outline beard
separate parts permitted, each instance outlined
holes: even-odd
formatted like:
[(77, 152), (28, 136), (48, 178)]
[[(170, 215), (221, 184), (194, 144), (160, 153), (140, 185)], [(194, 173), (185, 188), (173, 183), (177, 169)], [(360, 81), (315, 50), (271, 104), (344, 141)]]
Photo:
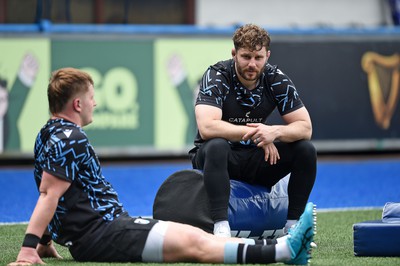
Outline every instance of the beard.
[(260, 77), (265, 67), (265, 65), (258, 71), (254, 68), (243, 68), (238, 64), (236, 62), (236, 69), (238, 73), (244, 80), (252, 82), (253, 81), (257, 81)]

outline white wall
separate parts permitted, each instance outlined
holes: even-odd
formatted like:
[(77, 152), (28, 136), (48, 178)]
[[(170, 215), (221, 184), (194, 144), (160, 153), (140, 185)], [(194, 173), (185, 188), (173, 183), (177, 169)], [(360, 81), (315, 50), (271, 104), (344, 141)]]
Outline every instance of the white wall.
[(390, 11), (386, 0), (274, 0), (196, 0), (196, 24), (203, 26), (229, 26), (237, 24), (253, 23), (270, 28), (293, 27), (350, 27), (354, 26), (359, 27), (371, 27), (392, 24), (390, 16)]

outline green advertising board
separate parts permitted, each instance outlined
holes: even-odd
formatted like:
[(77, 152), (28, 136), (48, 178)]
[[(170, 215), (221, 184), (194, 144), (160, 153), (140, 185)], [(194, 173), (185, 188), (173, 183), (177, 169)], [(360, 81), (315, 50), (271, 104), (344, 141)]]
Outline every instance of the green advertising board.
[[(1, 127), (3, 141), (1, 152), (13, 151), (31, 153), (37, 132), (49, 117), (47, 98), (47, 83), (52, 71), (65, 67), (74, 67), (88, 72), (93, 78), (95, 85), (95, 97), (97, 104), (94, 113), (94, 122), (85, 128), (93, 146), (102, 151), (120, 151), (128, 149), (128, 153), (139, 153), (143, 151), (154, 153), (175, 150), (187, 150), (192, 144), (196, 129), (194, 114), (194, 102), (199, 81), (208, 66), (216, 62), (230, 57), (231, 41), (224, 39), (193, 39), (189, 38), (175, 39), (119, 40), (104, 39), (98, 40), (75, 38), (65, 38), (59, 39), (42, 38), (38, 39), (6, 39), (0, 41), (1, 51), (10, 51), (1, 55), (0, 76), (10, 97), (8, 106), (2, 105), (3, 109), (8, 109), (6, 118), (0, 121), (13, 122)], [(18, 74), (27, 57), (36, 69), (35, 80), (29, 85), (30, 89), (13, 89), (21, 86)]]
[(94, 114), (94, 122), (85, 128), (93, 146), (102, 148), (135, 147), (148, 147), (153, 146), (154, 126), (154, 98), (153, 47), (153, 41), (118, 41), (70, 40), (53, 40), (52, 45), (51, 61), (53, 69), (69, 66), (81, 69), (89, 73), (95, 81), (95, 97), (97, 104)]
[(13, 153), (18, 152), (30, 153), (33, 151), (33, 147), (36, 135), (48, 118), (47, 87), (50, 69), (50, 43), (48, 39), (42, 38), (9, 38), (0, 40), (0, 145), (0, 154), (6, 151)]
[(196, 132), (196, 124), (194, 114), (194, 103), (199, 82), (207, 68), (218, 61), (231, 58), (232, 41), (225, 39), (197, 39), (183, 38), (181, 39), (158, 39), (155, 43), (154, 59), (155, 61), (155, 123), (156, 127), (155, 134), (155, 144), (157, 148), (170, 150), (186, 148), (190, 148), (193, 144), (194, 137)]

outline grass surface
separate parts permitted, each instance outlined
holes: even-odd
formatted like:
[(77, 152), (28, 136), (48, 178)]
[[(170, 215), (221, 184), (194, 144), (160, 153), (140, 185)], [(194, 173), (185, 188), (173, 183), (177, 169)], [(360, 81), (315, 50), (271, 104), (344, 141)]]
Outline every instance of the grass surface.
[[(362, 211), (322, 212), (317, 214), (317, 234), (315, 238), (318, 248), (314, 249), (311, 265), (333, 265), (360, 266), (369, 265), (373, 266), (382, 265), (400, 265), (400, 257), (355, 257), (353, 253), (353, 224), (364, 221), (381, 219), (382, 210), (364, 210)], [(19, 224), (17, 225), (4, 225), (0, 226), (0, 265), (5, 265), (10, 262), (15, 260), (21, 244), (24, 234), (26, 228), (26, 224)], [(83, 265), (87, 266), (96, 265), (134, 265), (127, 263), (80, 263), (73, 261), (71, 256), (66, 248), (57, 245), (57, 249), (64, 260), (46, 259), (43, 260), (49, 265)], [(177, 263), (177, 265), (194, 265), (187, 263)], [(143, 263), (135, 263), (135, 265), (139, 266)], [(153, 264), (142, 264), (148, 266)]]

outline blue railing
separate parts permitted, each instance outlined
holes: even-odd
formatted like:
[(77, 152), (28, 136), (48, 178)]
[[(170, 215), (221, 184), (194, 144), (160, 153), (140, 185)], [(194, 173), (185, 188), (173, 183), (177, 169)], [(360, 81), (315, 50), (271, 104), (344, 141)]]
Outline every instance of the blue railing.
[[(34, 24), (0, 24), (0, 34), (5, 33), (15, 33), (19, 34), (30, 33), (46, 34), (57, 33), (91, 34), (130, 34), (153, 35), (226, 35), (231, 35), (239, 25), (225, 26), (211, 26), (207, 27), (203, 26), (187, 25), (149, 25), (127, 24), (62, 24), (52, 23), (48, 20), (42, 20), (38, 23)], [(383, 26), (381, 27), (327, 28), (266, 28), (271, 35), (348, 35), (352, 36), (369, 35), (400, 36), (400, 26)]]

